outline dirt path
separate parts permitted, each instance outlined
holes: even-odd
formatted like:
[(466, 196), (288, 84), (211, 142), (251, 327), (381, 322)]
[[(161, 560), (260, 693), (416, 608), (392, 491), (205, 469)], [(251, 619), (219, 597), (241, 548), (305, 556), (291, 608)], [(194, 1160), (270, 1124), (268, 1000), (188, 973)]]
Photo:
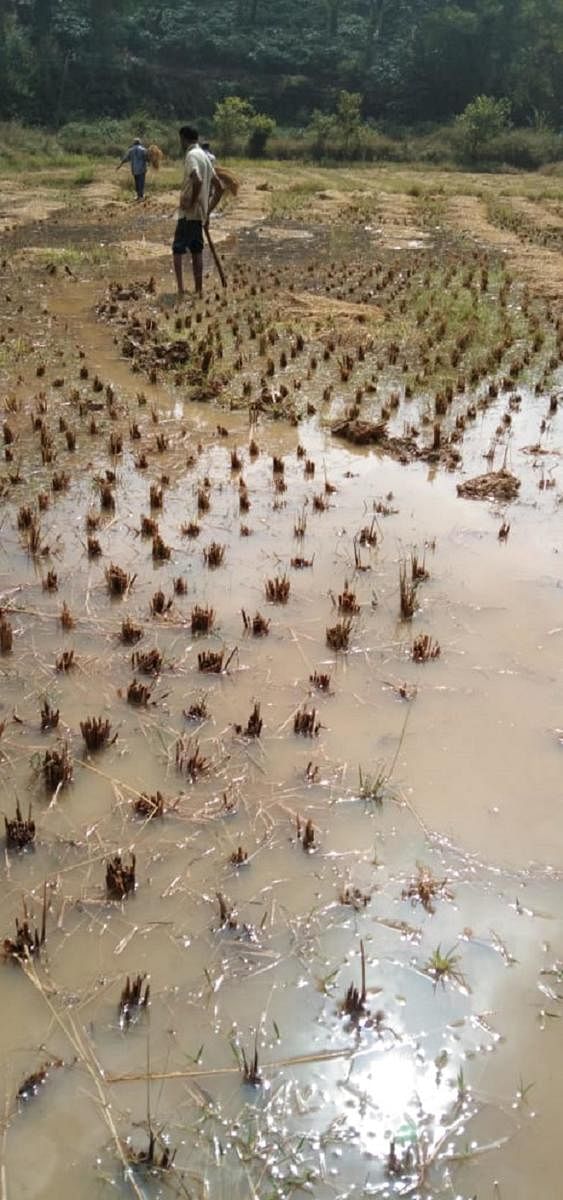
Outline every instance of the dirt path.
[(451, 227), (473, 239), (477, 244), (493, 248), (505, 254), (514, 268), (527, 282), (534, 293), (544, 296), (562, 306), (563, 302), (563, 256), (554, 251), (525, 243), (515, 232), (497, 227), (489, 220), (485, 203), (475, 196), (458, 196), (448, 198), (446, 209), (446, 221)]

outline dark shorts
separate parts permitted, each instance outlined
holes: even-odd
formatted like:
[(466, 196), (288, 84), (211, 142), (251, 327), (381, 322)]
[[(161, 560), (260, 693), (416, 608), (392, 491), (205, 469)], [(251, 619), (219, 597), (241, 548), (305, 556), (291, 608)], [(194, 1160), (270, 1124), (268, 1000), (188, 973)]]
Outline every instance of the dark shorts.
[(193, 254), (202, 253), (204, 248), (203, 229), (202, 222), (185, 218), (180, 218), (177, 223), (172, 248), (173, 254), (183, 255), (188, 251)]

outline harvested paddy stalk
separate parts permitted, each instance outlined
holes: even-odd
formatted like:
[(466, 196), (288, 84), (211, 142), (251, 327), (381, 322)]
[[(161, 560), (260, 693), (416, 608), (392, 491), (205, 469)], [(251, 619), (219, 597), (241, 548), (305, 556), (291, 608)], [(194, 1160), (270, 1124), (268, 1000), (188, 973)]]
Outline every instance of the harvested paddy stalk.
[(192, 634), (208, 634), (212, 629), (215, 622), (215, 610), (208, 605), (204, 607), (196, 604), (192, 609), (191, 614), (191, 630)]
[(367, 1003), (366, 970), (364, 942), (360, 940), (361, 968), (361, 983), (359, 989), (355, 984), (351, 983), (348, 988), (341, 1006), (342, 1013), (353, 1018), (358, 1018), (366, 1013)]
[(42, 731), (56, 728), (59, 723), (59, 709), (52, 708), (48, 700), (46, 698), (41, 709), (41, 727)]
[(291, 567), (294, 569), (302, 569), (311, 568), (314, 563), (314, 555), (312, 558), (308, 559), (301, 556), (296, 556), (291, 558)]
[(165, 1144), (159, 1147), (157, 1141), (157, 1135), (150, 1129), (148, 1145), (145, 1150), (136, 1150), (128, 1145), (126, 1152), (127, 1160), (132, 1166), (146, 1168), (152, 1173), (156, 1171), (166, 1171), (171, 1169), (177, 1152)]
[(265, 581), (265, 591), (267, 600), (272, 603), (279, 604), (285, 604), (288, 600), (290, 589), (290, 582), (286, 575), (281, 577), (277, 576)]
[(157, 791), (154, 795), (149, 795), (145, 793), (135, 799), (133, 806), (135, 815), (145, 820), (150, 820), (154, 818), (163, 818), (165, 813), (165, 803), (164, 798), (161, 792)]
[(331, 679), (331, 675), (327, 673), (319, 672), (316, 669), (309, 677), (309, 682), (313, 687), (319, 691), (326, 693), (330, 692)]
[(255, 702), (247, 723), (246, 728), (239, 724), (234, 725), (235, 732), (248, 738), (259, 738), (261, 734), (263, 726), (263, 721), (260, 714), (261, 710), (260, 703)]
[(31, 523), (25, 530), (25, 542), (28, 553), (34, 558), (41, 555), (45, 556), (48, 552), (48, 547), (42, 543), (42, 539), (41, 528), (38, 520), (35, 516)]
[(61, 1067), (64, 1065), (62, 1060), (58, 1059), (44, 1062), (38, 1069), (26, 1077), (19, 1087), (16, 1095), (16, 1099), (19, 1104), (26, 1103), (37, 1095), (47, 1080), (50, 1068)]
[(80, 722), (80, 728), (86, 747), (89, 752), (96, 752), (106, 747), (114, 744), (118, 736), (117, 731), (112, 738), (111, 733), (112, 726), (109, 719), (101, 717), (89, 717)]
[(229, 863), (235, 867), (243, 866), (248, 864), (248, 852), (241, 846), (238, 847), (229, 857)]
[(407, 563), (404, 561), (400, 563), (399, 570), (400, 608), (400, 615), (403, 620), (411, 620), (413, 616), (416, 606), (416, 585), (409, 576)]
[(294, 537), (298, 539), (304, 539), (307, 527), (307, 519), (304, 509), (294, 524)]
[(359, 888), (346, 885), (339, 895), (339, 901), (343, 906), (352, 907), (356, 912), (366, 908), (371, 899), (371, 893), (364, 893)]
[(124, 863), (121, 854), (117, 853), (106, 861), (106, 889), (109, 899), (122, 900), (136, 889), (136, 856), (131, 852), (129, 864)]
[(151, 601), (151, 611), (153, 615), (163, 615), (168, 612), (169, 612), (173, 604), (173, 598), (166, 598), (161, 588), (153, 594)]
[(101, 545), (98, 538), (91, 535), (87, 536), (87, 549), (88, 557), (91, 559), (101, 556), (102, 552)]
[(30, 505), (24, 505), (26, 504), (20, 506), (18, 513), (17, 522), (18, 530), (23, 531), (29, 529), (33, 522), (34, 518), (33, 511)]
[(416, 636), (413, 642), (411, 650), (412, 660), (418, 663), (423, 663), (438, 658), (441, 653), (440, 644), (427, 634), (421, 633)]
[(181, 773), (189, 776), (193, 782), (210, 771), (212, 764), (210, 759), (200, 753), (200, 743), (183, 735), (176, 741), (175, 759), (177, 768)]
[(411, 569), (411, 575), (412, 583), (416, 586), (429, 578), (429, 573), (426, 567), (425, 559), (425, 555), (420, 559), (417, 550), (413, 550), (410, 557)]
[(106, 511), (113, 511), (115, 508), (115, 499), (112, 484), (106, 480), (99, 483), (100, 504), (102, 509)]
[(143, 629), (138, 625), (137, 625), (129, 616), (123, 619), (121, 627), (120, 637), (123, 643), (127, 645), (135, 644), (143, 637)]
[(45, 783), (48, 790), (53, 793), (69, 784), (73, 777), (73, 768), (72, 761), (67, 743), (62, 743), (59, 748), (49, 750), (45, 753), (42, 764), (42, 770)]
[(318, 735), (321, 727), (320, 721), (317, 721), (317, 716), (315, 708), (308, 710), (305, 706), (297, 712), (294, 717), (293, 729), (295, 734), (311, 737)]
[(76, 662), (75, 657), (75, 651), (71, 649), (62, 651), (56, 661), (55, 665), (57, 672), (67, 672), (73, 668)]
[(382, 805), (386, 789), (389, 783), (389, 774), (384, 766), (380, 766), (374, 774), (368, 773), (364, 773), (360, 765), (358, 769), (359, 783), (359, 795), (361, 799), (375, 804), (380, 808)]
[(139, 974), (131, 979), (128, 975), (119, 1000), (119, 1015), (120, 1023), (126, 1027), (130, 1025), (132, 1021), (138, 1017), (140, 1010), (148, 1008), (150, 999), (150, 984), (147, 980), (147, 976)]
[(161, 510), (163, 507), (163, 488), (154, 483), (150, 485), (149, 500), (150, 508), (154, 510)]
[(129, 574), (120, 567), (112, 562), (105, 570), (105, 577), (109, 593), (114, 596), (122, 596), (129, 592), (137, 576)]
[(378, 537), (375, 518), (373, 518), (370, 525), (361, 528), (357, 536), (357, 541), (360, 546), (368, 546), (373, 549), (377, 544)]
[(311, 853), (317, 849), (316, 834), (315, 828), (311, 818), (308, 818), (304, 826), (302, 826), (301, 819), (297, 816), (296, 821), (297, 839), (301, 841), (302, 847), (305, 852)]
[(239, 926), (238, 915), (235, 907), (231, 903), (223, 894), (218, 892), (216, 896), (219, 908), (220, 929), (228, 928), (235, 931)]
[(171, 556), (171, 549), (163, 540), (159, 533), (153, 537), (152, 548), (152, 557), (154, 561), (162, 561), (169, 560)]
[(351, 616), (357, 615), (360, 611), (360, 606), (356, 599), (356, 593), (349, 588), (348, 580), (345, 580), (343, 592), (339, 594), (337, 604), (339, 612)]
[(348, 650), (352, 626), (352, 618), (346, 618), (337, 622), (334, 626), (326, 628), (326, 641), (328, 646), (335, 651), (344, 651)]
[(241, 1047), (241, 1052), (242, 1063), (241, 1067), (243, 1082), (247, 1085), (257, 1087), (262, 1084), (262, 1077), (259, 1066), (259, 1058), (257, 1044), (256, 1040), (254, 1052), (248, 1059), (244, 1047)]
[(199, 514), (209, 511), (210, 507), (210, 498), (208, 492), (205, 488), (199, 487), (197, 494), (197, 506)]
[(36, 830), (35, 823), (32, 818), (32, 808), (30, 803), (27, 818), (23, 818), (20, 807), (19, 802), (17, 800), (15, 816), (11, 819), (4, 816), (5, 824), (6, 844), (8, 848), (22, 850), (34, 843)]
[(127, 688), (127, 702), (134, 706), (140, 707), (147, 706), (151, 700), (152, 696), (153, 685), (146, 685), (134, 678)]
[(209, 711), (206, 696), (202, 693), (194, 700), (188, 708), (183, 710), (183, 714), (186, 720), (191, 721), (205, 721), (209, 716)]
[(252, 618), (247, 615), (243, 608), (241, 612), (245, 632), (251, 632), (253, 636), (258, 637), (266, 636), (269, 632), (270, 626), (270, 621), (263, 617), (261, 613), (257, 611)]
[(187, 537), (194, 538), (198, 537), (201, 531), (200, 526), (197, 522), (191, 521), (190, 522), (182, 525), (181, 530), (182, 535)]
[(12, 651), (13, 643), (13, 632), (11, 624), (5, 616), (0, 616), (0, 653), (7, 654)]
[(137, 669), (145, 674), (159, 674), (163, 665), (163, 658), (162, 654), (156, 647), (147, 652), (135, 651), (132, 656), (132, 665), (133, 669)]
[(47, 893), (46, 883), (43, 890), (43, 898), (41, 928), (31, 925), (25, 901), (23, 903), (23, 920), (15, 919), (16, 933), (14, 938), (6, 937), (3, 942), (2, 950), (4, 958), (14, 961), (24, 961), (39, 957), (46, 941)]
[(59, 493), (67, 490), (70, 483), (70, 476), (68, 472), (62, 471), (53, 473), (51, 484), (54, 493)]
[(159, 531), (159, 526), (157, 520), (143, 513), (141, 516), (141, 535), (144, 537), (155, 537)]
[(187, 582), (184, 577), (180, 576), (173, 579), (174, 594), (178, 595), (186, 595), (188, 591), (188, 586)]
[(75, 627), (75, 620), (70, 610), (67, 605), (66, 601), (64, 601), (62, 607), (60, 615), (60, 622), (64, 630), (68, 631)]
[(219, 674), (223, 669), (224, 651), (217, 651), (205, 650), (198, 653), (198, 670), (203, 673)]
[(225, 546), (215, 542), (211, 542), (208, 546), (204, 548), (203, 553), (205, 562), (208, 567), (213, 569), (219, 567), (223, 562), (225, 551)]

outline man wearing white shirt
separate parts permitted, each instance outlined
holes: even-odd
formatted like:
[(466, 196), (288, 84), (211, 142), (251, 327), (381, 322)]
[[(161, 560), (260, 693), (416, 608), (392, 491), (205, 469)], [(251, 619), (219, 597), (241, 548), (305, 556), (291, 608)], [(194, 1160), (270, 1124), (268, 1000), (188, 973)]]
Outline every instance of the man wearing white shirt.
[(180, 195), (178, 218), (172, 247), (174, 266), (179, 296), (184, 296), (183, 275), (183, 256), (189, 251), (191, 255), (196, 296), (201, 296), (203, 287), (203, 262), (204, 232), (208, 225), (210, 215), (219, 202), (224, 189), (216, 175), (210, 158), (199, 145), (197, 129), (184, 125), (179, 131), (182, 148), (185, 154), (184, 178)]

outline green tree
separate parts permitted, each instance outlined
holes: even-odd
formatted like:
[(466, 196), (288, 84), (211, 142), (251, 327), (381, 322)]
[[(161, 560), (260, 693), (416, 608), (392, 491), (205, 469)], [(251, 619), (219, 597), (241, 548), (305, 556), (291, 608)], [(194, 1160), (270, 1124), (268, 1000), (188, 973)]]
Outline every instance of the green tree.
[(477, 159), (483, 152), (490, 141), (500, 133), (507, 128), (510, 114), (510, 102), (505, 99), (496, 100), (490, 96), (480, 95), (468, 104), (462, 114), (458, 117), (457, 126), (461, 136), (461, 143), (463, 151), (472, 159)]
[(225, 154), (231, 154), (243, 144), (248, 137), (252, 121), (255, 115), (252, 105), (247, 101), (237, 96), (230, 96), (217, 103), (213, 117), (213, 123), (216, 137), (221, 151)]
[(251, 119), (250, 126), (250, 131), (248, 141), (248, 152), (251, 157), (261, 158), (265, 153), (267, 142), (274, 132), (276, 127), (276, 122), (270, 117), (264, 114), (257, 114)]

